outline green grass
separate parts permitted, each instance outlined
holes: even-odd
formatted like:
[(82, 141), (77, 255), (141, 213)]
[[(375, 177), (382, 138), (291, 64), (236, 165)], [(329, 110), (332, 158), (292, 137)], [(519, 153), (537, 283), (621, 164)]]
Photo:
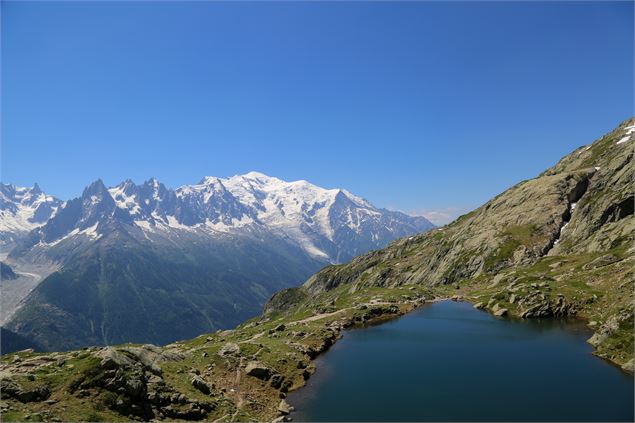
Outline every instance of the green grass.
[(546, 236), (540, 232), (537, 226), (533, 224), (521, 225), (512, 226), (503, 231), (500, 235), (503, 239), (503, 241), (496, 250), (485, 258), (484, 267), (486, 272), (490, 272), (498, 270), (500, 265), (512, 258), (516, 249), (522, 245), (531, 248), (546, 242)]

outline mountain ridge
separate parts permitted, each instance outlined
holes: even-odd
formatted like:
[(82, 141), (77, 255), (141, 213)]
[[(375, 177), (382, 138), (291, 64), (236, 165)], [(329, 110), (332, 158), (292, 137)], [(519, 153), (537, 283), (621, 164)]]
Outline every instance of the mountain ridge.
[[(261, 225), (292, 239), (311, 255), (334, 262), (350, 258), (362, 250), (350, 247), (340, 248), (334, 244), (334, 237), (340, 238), (340, 244), (344, 236), (337, 236), (338, 229), (346, 231), (348, 237), (358, 237), (365, 245), (362, 249), (378, 248), (385, 238), (403, 236), (404, 232), (400, 226), (407, 225), (409, 232), (425, 230), (435, 226), (422, 216), (410, 216), (400, 212), (377, 208), (365, 200), (342, 189), (323, 189), (304, 180), (288, 182), (256, 172), (225, 178), (206, 176), (198, 184), (181, 186), (175, 189), (168, 188), (154, 177), (139, 185), (128, 179), (113, 187), (107, 188), (101, 179), (94, 181), (83, 191), (81, 208), (77, 199), (66, 201), (60, 208), (61, 216), (52, 215), (49, 227), (40, 227), (41, 236), (32, 238), (21, 249), (28, 248), (41, 241), (52, 243), (77, 228), (80, 233), (95, 224), (97, 216), (73, 216), (82, 210), (100, 214), (102, 220), (108, 214), (123, 222), (133, 224), (147, 231), (166, 229), (191, 230), (203, 229), (219, 232), (238, 230), (247, 226)], [(345, 208), (339, 212), (349, 220), (343, 224), (329, 215), (331, 207)], [(63, 220), (81, 220), (73, 229)], [(377, 222), (375, 229), (366, 223), (370, 220)], [(372, 231), (368, 236), (358, 234), (364, 230)], [(91, 208), (89, 202), (100, 205), (98, 209)], [(360, 228), (364, 223), (368, 227)]]

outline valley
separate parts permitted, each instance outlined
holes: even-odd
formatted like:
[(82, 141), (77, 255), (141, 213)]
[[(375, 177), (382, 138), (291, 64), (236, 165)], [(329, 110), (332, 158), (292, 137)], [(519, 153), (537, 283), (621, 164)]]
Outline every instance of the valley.
[[(633, 371), (633, 235), (634, 229), (632, 176), (634, 172), (632, 143), (635, 121), (631, 118), (590, 145), (580, 147), (534, 179), (521, 182), (447, 226), (395, 240), (385, 248), (357, 256), (348, 263), (329, 265), (312, 276), (301, 286), (283, 289), (268, 300), (261, 315), (231, 328), (160, 346), (132, 344), (41, 354), (28, 350), (2, 356), (0, 367), (3, 397), (2, 410), (7, 421), (31, 420), (66, 421), (91, 420), (123, 421), (134, 419), (249, 421), (285, 421), (293, 411), (289, 393), (302, 388), (317, 370), (315, 359), (339, 340), (346, 329), (377, 324), (399, 317), (429, 303), (449, 299), (492, 314), (484, 320), (497, 324), (516, 319), (575, 319), (586, 325), (593, 353), (631, 376)], [(632, 385), (621, 384), (619, 397), (632, 392)], [(544, 381), (554, 373), (542, 368)]]

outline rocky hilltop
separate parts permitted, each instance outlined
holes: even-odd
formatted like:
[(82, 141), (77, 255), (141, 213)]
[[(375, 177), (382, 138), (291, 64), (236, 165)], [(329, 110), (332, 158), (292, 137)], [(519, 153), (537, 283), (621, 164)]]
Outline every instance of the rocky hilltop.
[(465, 300), (496, 315), (520, 318), (553, 318), (577, 316), (586, 320), (595, 333), (589, 341), (596, 347), (596, 354), (632, 372), (633, 366), (633, 185), (633, 137), (635, 121), (631, 119), (592, 144), (580, 148), (534, 179), (520, 183), (446, 227), (393, 242), (387, 248), (357, 257), (348, 264), (330, 266), (314, 275), (301, 287), (283, 290), (269, 300), (262, 315), (231, 330), (217, 332), (164, 347), (129, 345), (41, 355), (28, 350), (2, 357), (0, 368), (2, 376), (2, 408), (4, 420), (118, 420), (143, 419), (246, 421), (251, 420), (285, 420), (292, 408), (285, 400), (287, 392), (302, 387), (315, 370), (312, 360), (335, 343), (344, 329), (399, 316), (428, 301), (443, 298)]

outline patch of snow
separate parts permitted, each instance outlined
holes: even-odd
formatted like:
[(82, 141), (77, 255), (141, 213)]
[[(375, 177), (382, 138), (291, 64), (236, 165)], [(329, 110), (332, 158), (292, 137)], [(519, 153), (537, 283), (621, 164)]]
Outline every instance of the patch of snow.
[(635, 125), (632, 125), (625, 128), (626, 133), (628, 135), (633, 134), (631, 133), (635, 132)]
[[(15, 191), (15, 195), (8, 197), (1, 192), (0, 193), (2, 200), (8, 203), (12, 203), (16, 208), (12, 210), (10, 209), (0, 210), (0, 232), (10, 232), (14, 233), (27, 232), (41, 226), (47, 222), (34, 222), (33, 219), (38, 208), (45, 203), (54, 203), (57, 199), (43, 193), (34, 193), (32, 188), (9, 186)], [(58, 211), (62, 205), (60, 206), (52, 206), (52, 212), (50, 217), (53, 217)]]
[(51, 246), (57, 245), (58, 244), (63, 241), (76, 235), (79, 234), (80, 230), (77, 228), (74, 229), (66, 235), (52, 242), (46, 244), (46, 245)]
[(141, 209), (136, 199), (136, 194), (134, 194), (129, 196), (125, 193), (123, 185), (118, 187), (112, 188), (108, 190), (111, 196), (114, 200), (118, 208), (124, 209), (129, 211), (131, 215), (141, 214)]
[(248, 216), (244, 215), (239, 219), (235, 217), (231, 219), (231, 224), (226, 224), (221, 221), (215, 223), (208, 219), (205, 221), (204, 226), (215, 231), (222, 232), (228, 232), (233, 229), (240, 228), (254, 223), (254, 220)]
[(619, 145), (628, 141), (632, 138), (630, 137), (632, 136), (628, 135), (622, 138), (618, 141), (617, 140), (616, 145)]
[(172, 228), (189, 230), (191, 227), (180, 223), (174, 216), (167, 216), (167, 226)]
[(101, 236), (97, 231), (98, 222), (94, 224), (94, 225), (82, 231), (79, 233), (84, 234), (91, 238), (95, 240), (100, 238)]
[(135, 225), (136, 225), (146, 231), (152, 231), (154, 227), (153, 226), (149, 221), (145, 220), (136, 220), (134, 221)]

